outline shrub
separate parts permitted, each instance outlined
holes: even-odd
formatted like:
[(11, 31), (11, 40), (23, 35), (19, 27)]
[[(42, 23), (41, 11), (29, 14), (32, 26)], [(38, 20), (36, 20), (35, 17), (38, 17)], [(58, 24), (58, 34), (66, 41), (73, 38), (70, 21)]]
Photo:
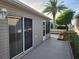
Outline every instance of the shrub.
[(68, 27), (64, 26), (57, 26), (57, 29), (66, 29)]
[(66, 31), (63, 33), (64, 39), (64, 40), (68, 40), (72, 43), (71, 44), (73, 50), (74, 56), (75, 59), (79, 59), (79, 35), (77, 35), (77, 33), (73, 31)]

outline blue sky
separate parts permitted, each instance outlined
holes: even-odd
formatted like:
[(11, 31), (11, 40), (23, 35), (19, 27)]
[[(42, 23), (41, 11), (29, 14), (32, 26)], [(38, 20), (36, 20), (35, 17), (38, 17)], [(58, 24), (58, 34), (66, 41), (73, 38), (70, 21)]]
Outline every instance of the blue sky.
[(79, 11), (79, 0), (65, 0), (64, 4), (68, 7), (74, 10)]
[[(41, 12), (44, 10), (46, 3), (47, 5), (48, 0), (19, 0), (22, 1), (24, 3), (29, 5), (37, 10)], [(76, 10), (76, 13), (79, 13), (79, 0), (58, 0), (58, 2), (64, 1), (64, 4), (71, 9)], [(51, 16), (50, 14), (49, 16)]]

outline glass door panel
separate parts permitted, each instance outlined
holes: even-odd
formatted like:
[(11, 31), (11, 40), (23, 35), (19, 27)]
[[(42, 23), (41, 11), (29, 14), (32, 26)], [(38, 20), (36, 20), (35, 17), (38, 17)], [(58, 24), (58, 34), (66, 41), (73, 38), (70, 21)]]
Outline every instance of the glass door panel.
[(22, 18), (19, 17), (18, 19), (18, 17), (10, 16), (8, 18), (9, 32), (9, 42), (10, 48), (9, 46), (10, 50), (10, 58), (14, 57), (15, 56), (23, 51), (23, 40), (22, 37), (23, 39), (22, 30), (23, 32), (22, 23)]

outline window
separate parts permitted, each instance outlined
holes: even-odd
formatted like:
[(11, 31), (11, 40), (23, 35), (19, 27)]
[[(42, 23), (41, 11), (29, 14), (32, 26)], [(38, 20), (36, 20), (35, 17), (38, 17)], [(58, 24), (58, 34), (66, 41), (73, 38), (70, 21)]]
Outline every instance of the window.
[(45, 22), (43, 22), (43, 36), (45, 36), (46, 29), (45, 25), (46, 26)]

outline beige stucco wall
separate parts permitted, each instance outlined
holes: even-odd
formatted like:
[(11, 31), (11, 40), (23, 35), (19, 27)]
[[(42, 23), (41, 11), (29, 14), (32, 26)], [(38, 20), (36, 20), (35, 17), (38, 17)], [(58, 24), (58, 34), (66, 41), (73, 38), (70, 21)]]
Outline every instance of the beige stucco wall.
[[(8, 15), (14, 15), (14, 16), (23, 16), (23, 17), (31, 18), (33, 20), (33, 40), (34, 40), (34, 46), (36, 46), (39, 45), (43, 41), (43, 23), (42, 22), (43, 22), (43, 20), (47, 20), (44, 18), (34, 14), (28, 11), (24, 10), (23, 9), (11, 4), (9, 4), (10, 3), (2, 2), (2, 1), (0, 1), (0, 7), (5, 8), (8, 10)], [(1, 23), (2, 21), (0, 21), (0, 25), (4, 23), (6, 26), (3, 27), (7, 30), (5, 31), (6, 33), (3, 34), (3, 32), (2, 31), (4, 30), (0, 30), (0, 32), (2, 32), (2, 33), (0, 33), (0, 36), (3, 34), (4, 35), (4, 37), (2, 36), (2, 37), (0, 37), (0, 43), (3, 42), (2, 45), (0, 44), (0, 50), (1, 52), (0, 52), (0, 59), (8, 59), (9, 58), (9, 38), (8, 39), (9, 35), (8, 35), (8, 26), (7, 25), (9, 25), (7, 24), (7, 20), (4, 21), (3, 23)], [(47, 38), (49, 38), (49, 34), (48, 35), (46, 35)], [(2, 47), (1, 46), (4, 46), (4, 48)], [(1, 29), (1, 26), (0, 26), (0, 29)], [(4, 58), (4, 56), (7, 58)], [(4, 40), (4, 41), (1, 41)], [(6, 23), (5, 22), (6, 21)], [(3, 38), (1, 39), (1, 38)], [(6, 48), (4, 49), (4, 48)], [(3, 49), (1, 50), (1, 49)], [(6, 51), (6, 50), (8, 50)], [(2, 25), (3, 26), (3, 25)], [(7, 33), (7, 34), (6, 33)], [(4, 43), (4, 44), (3, 44)], [(2, 51), (3, 50), (3, 51)], [(3, 54), (4, 54), (4, 55)], [(2, 56), (3, 55), (3, 56)], [(6, 55), (6, 56), (5, 55)]]

